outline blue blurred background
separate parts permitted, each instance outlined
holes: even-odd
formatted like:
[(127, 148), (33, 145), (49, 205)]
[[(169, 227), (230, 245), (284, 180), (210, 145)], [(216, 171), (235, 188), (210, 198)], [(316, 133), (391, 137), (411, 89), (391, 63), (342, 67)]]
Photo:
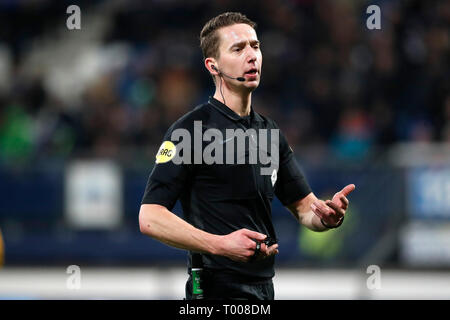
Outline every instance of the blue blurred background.
[[(287, 137), (316, 195), (326, 199), (351, 182), (358, 188), (349, 196), (351, 203), (345, 223), (338, 231), (316, 234), (298, 226), (288, 211), (276, 200), (273, 205), (273, 218), (280, 242), (279, 267), (355, 267), (374, 264), (396, 268), (450, 268), (450, 104), (449, 39), (450, 5), (449, 1), (315, 1), (311, 0), (183, 1), (0, 1), (0, 228), (4, 237), (6, 266), (53, 266), (75, 264), (94, 266), (185, 266), (186, 252), (168, 247), (139, 233), (138, 218), (140, 201), (162, 137), (172, 122), (214, 93), (214, 85), (204, 67), (199, 42), (199, 32), (207, 19), (226, 11), (240, 11), (256, 22), (264, 59), (261, 85), (252, 96), (255, 110), (274, 119)], [(381, 7), (381, 30), (368, 30), (366, 9), (372, 3)], [(66, 9), (73, 3), (81, 8), (81, 30), (68, 30)], [(174, 211), (183, 216), (179, 204)]]

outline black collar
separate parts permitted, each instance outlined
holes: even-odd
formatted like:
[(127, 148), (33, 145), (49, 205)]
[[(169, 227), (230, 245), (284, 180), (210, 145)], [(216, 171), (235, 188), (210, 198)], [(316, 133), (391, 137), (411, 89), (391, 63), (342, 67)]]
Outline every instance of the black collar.
[[(227, 106), (218, 100), (213, 97), (209, 97), (209, 99), (208, 103), (214, 107), (229, 118), (235, 121), (239, 121), (244, 119), (244, 117), (242, 117)], [(262, 122), (264, 121), (260, 115), (254, 111), (252, 106), (250, 109), (250, 117), (251, 121)]]

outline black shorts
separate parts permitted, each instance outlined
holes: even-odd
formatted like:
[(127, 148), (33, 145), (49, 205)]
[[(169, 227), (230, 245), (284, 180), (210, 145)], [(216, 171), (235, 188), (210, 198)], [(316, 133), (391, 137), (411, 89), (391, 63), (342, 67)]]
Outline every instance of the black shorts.
[[(237, 300), (274, 300), (274, 290), (272, 278), (256, 278), (227, 273), (220, 270), (204, 269), (202, 275), (202, 286), (204, 299), (211, 300), (220, 300), (224, 299)], [(186, 292), (186, 300), (192, 300), (192, 276), (190, 275), (186, 283), (185, 294)]]

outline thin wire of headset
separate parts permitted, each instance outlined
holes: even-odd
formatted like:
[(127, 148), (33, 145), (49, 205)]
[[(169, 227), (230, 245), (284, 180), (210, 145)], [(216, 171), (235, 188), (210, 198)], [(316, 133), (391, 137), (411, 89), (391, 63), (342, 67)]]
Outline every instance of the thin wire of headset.
[(212, 64), (212, 69), (218, 72), (218, 74), (220, 78), (220, 85), (219, 89), (223, 100), (223, 102), (226, 106), (226, 101), (225, 101), (222, 89), (222, 79), (223, 81), (222, 73), (213, 65)]
[(226, 100), (225, 102), (224, 96), (222, 90), (222, 84), (223, 78), (221, 74), (219, 72), (220, 80), (220, 92), (225, 105), (226, 105)]

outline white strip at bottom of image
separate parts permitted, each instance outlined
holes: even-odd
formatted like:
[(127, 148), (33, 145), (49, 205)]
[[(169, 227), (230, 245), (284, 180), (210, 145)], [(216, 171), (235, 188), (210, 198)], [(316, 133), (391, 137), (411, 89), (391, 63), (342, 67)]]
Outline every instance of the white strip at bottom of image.
[[(185, 284), (188, 276), (184, 268), (98, 268), (73, 266), (66, 268), (18, 268), (6, 267), (0, 270), (0, 299), (116, 299), (183, 300)], [(316, 299), (343, 299), (347, 300), (360, 299), (450, 299), (450, 272), (428, 272), (374, 269), (357, 270), (353, 269), (343, 270), (284, 269), (278, 268), (274, 277), (275, 299), (291, 300)]]

